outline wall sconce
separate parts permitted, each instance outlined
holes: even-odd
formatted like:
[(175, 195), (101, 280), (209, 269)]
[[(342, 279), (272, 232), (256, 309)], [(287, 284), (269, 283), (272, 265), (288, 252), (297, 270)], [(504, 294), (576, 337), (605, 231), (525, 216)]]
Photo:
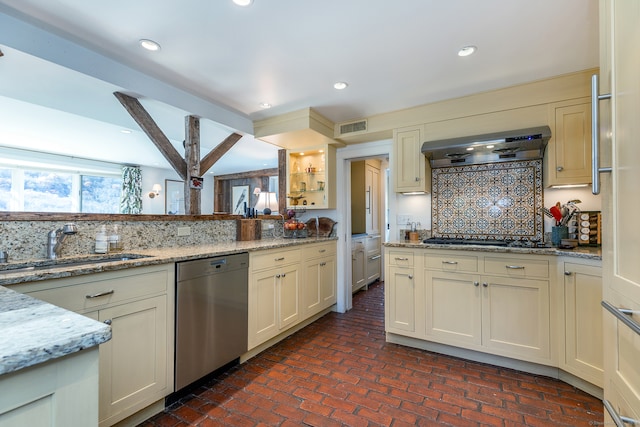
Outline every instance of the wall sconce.
[(162, 188), (160, 184), (154, 184), (152, 188), (152, 191), (148, 193), (148, 197), (152, 199), (159, 195), (160, 192)]

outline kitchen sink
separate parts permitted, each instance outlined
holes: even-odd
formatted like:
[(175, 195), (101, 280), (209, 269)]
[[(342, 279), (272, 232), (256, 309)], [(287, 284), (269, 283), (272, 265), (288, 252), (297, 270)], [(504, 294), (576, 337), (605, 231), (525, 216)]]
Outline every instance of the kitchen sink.
[(147, 258), (150, 256), (135, 254), (119, 254), (113, 255), (91, 257), (61, 258), (60, 259), (36, 261), (21, 263), (15, 263), (0, 265), (0, 275), (52, 269), (65, 268), (114, 262), (134, 260), (137, 259)]

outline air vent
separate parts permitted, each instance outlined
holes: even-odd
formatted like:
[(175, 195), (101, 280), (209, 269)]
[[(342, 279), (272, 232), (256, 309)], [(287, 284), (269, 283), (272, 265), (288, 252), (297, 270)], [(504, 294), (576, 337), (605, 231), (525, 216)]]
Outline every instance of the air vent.
[(359, 121), (343, 124), (340, 125), (340, 135), (357, 132), (366, 131), (367, 129), (367, 122), (366, 120), (363, 120)]

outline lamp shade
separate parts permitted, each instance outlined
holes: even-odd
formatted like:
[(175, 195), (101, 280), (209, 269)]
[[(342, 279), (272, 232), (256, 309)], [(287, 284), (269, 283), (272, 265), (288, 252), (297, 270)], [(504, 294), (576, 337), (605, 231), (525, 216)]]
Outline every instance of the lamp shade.
[(262, 211), (264, 215), (269, 215), (273, 212), (277, 213), (278, 209), (278, 204), (276, 196), (276, 193), (272, 192), (261, 192), (258, 196), (258, 200), (254, 208), (258, 211)]

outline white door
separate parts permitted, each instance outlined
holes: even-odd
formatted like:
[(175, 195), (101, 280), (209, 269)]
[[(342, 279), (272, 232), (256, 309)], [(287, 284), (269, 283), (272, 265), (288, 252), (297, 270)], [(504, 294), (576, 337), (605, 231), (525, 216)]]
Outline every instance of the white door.
[[(640, 177), (640, 52), (640, 2), (636, 0), (602, 0), (601, 9), (602, 19), (608, 18), (601, 27), (610, 29), (601, 34), (608, 57), (601, 57), (602, 66), (600, 80), (604, 89), (610, 83), (611, 95), (611, 116), (612, 174), (609, 185), (603, 186), (603, 207), (608, 235), (603, 249), (604, 321), (603, 325), (604, 339), (605, 374), (604, 396), (606, 409), (616, 425), (623, 425), (624, 417), (631, 418), (638, 415), (630, 408), (640, 408), (640, 371), (637, 366), (640, 355), (640, 264), (638, 254), (640, 242), (640, 228), (637, 218), (640, 207), (638, 188)], [(610, 106), (603, 103), (603, 110)], [(608, 71), (610, 65), (610, 82)]]

